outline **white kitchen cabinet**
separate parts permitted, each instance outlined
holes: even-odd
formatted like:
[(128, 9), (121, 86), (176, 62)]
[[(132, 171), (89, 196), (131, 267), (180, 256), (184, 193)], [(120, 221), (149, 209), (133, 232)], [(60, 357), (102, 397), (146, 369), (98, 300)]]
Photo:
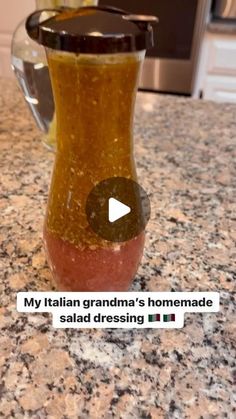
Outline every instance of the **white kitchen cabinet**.
[(236, 103), (236, 77), (232, 77), (216, 76), (208, 75), (206, 78), (204, 86), (204, 98), (222, 102), (231, 102)]
[(219, 35), (216, 38), (212, 37), (209, 44), (208, 68), (207, 69), (209, 74), (218, 74), (231, 75), (236, 76), (236, 35), (234, 36), (224, 37), (220, 38)]
[(232, 102), (236, 103), (236, 34), (207, 33), (204, 38), (202, 52), (195, 97), (201, 92), (203, 99), (225, 102)]
[(30, 13), (35, 9), (35, 0), (9, 0), (5, 1), (1, 0), (0, 3), (0, 76), (7, 77), (12, 77), (13, 75), (11, 68), (10, 62), (11, 62), (10, 56), (11, 50), (11, 42), (13, 33), (18, 24)]

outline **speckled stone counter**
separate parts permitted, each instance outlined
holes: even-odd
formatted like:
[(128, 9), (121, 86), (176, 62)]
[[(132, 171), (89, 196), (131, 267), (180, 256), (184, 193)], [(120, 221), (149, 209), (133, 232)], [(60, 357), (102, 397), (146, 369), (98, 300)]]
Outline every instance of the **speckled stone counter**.
[(50, 274), (42, 247), (42, 227), (53, 156), (43, 146), (38, 132), (21, 96), (13, 83), (1, 79), (0, 88), (1, 233), (0, 332), (0, 418), (96, 419), (101, 418), (143, 419), (204, 418), (236, 418), (235, 384), (236, 380), (235, 350), (236, 346), (235, 285), (236, 237), (236, 105), (216, 104), (188, 99), (140, 93), (138, 100), (135, 131), (136, 155), (139, 178), (151, 197), (152, 217), (148, 226), (145, 256), (133, 285), (134, 291), (219, 291), (221, 295), (221, 311), (216, 314), (189, 314), (185, 316), (185, 327), (180, 330), (54, 330), (48, 314), (20, 314), (16, 312), (16, 292), (32, 290), (51, 290)]

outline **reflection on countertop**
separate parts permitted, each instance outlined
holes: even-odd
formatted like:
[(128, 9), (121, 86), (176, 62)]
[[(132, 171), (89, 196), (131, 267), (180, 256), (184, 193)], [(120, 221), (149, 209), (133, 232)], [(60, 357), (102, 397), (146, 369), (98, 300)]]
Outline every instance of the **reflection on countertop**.
[(235, 261), (236, 220), (235, 215), (236, 193), (235, 159), (236, 155), (235, 121), (236, 105), (218, 104), (183, 98), (139, 93), (136, 112), (135, 145), (139, 179), (150, 195), (152, 203), (152, 217), (148, 226), (145, 258), (133, 285), (134, 291), (219, 291), (221, 295), (221, 311), (216, 314), (186, 314), (184, 330), (54, 330), (51, 325), (51, 317), (47, 314), (20, 314), (16, 312), (16, 293), (21, 290), (51, 290), (50, 275), (42, 247), (42, 226), (53, 155), (43, 147), (39, 134), (18, 90), (13, 82), (0, 80), (0, 99), (1, 223), (0, 344), (1, 351), (0, 364), (2, 378), (0, 411), (4, 418), (114, 418), (219, 418), (234, 418), (233, 384), (236, 376), (235, 355), (235, 272), (233, 268)]

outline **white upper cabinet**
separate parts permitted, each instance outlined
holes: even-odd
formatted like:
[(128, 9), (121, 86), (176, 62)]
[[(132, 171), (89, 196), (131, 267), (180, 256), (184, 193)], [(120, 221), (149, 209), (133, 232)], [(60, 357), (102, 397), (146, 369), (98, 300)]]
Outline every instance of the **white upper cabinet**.
[(13, 73), (11, 69), (11, 41), (13, 33), (19, 23), (29, 14), (35, 9), (35, 0), (1, 0), (0, 3), (0, 76), (7, 77), (13, 77)]

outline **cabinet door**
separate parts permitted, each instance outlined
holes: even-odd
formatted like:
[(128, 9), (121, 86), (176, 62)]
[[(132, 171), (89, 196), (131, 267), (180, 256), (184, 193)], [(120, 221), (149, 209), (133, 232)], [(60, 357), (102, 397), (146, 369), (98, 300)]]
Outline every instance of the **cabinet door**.
[(236, 35), (217, 35), (216, 38), (212, 37), (209, 43), (208, 69), (208, 73), (215, 74), (229, 75), (236, 76)]
[(236, 77), (233, 77), (213, 76), (210, 75), (206, 77), (204, 89), (204, 99), (207, 99), (222, 102), (229, 102), (236, 103)]
[(13, 74), (11, 68), (10, 64), (11, 60), (10, 58), (11, 44), (12, 35), (15, 29), (20, 22), (30, 13), (35, 9), (35, 0), (25, 0), (21, 1), (17, 0), (9, 0), (5, 1), (1, 0), (0, 3), (0, 76), (7, 77), (12, 77)]

